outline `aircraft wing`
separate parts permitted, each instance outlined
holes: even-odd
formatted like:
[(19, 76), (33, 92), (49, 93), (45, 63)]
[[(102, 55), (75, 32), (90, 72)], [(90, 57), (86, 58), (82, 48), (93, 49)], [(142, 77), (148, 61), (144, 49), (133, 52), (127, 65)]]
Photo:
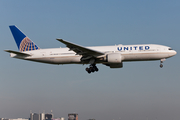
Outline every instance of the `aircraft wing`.
[(102, 55), (104, 55), (104, 53), (102, 52), (87, 48), (73, 43), (66, 41), (62, 39), (56, 39), (66, 45), (69, 49), (74, 51), (76, 54), (88, 57), (96, 57)]
[(17, 55), (24, 56), (31, 56), (31, 55), (26, 53), (20, 52), (9, 50), (3, 50), (6, 52), (12, 53)]

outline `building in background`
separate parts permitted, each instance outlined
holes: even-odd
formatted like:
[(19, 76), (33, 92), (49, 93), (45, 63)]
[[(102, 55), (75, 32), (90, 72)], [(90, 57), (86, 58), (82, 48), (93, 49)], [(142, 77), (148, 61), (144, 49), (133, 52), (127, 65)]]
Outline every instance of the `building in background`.
[(52, 120), (53, 118), (53, 114), (52, 113), (48, 114), (50, 113), (47, 114), (43, 113), (37, 114), (39, 113), (30, 113), (30, 120)]
[(64, 120), (66, 119), (62, 117), (60, 118), (55, 118), (51, 120)]
[(30, 120), (28, 119), (21, 118), (13, 119), (1, 118), (0, 119), (1, 120)]
[(78, 120), (78, 114), (74, 113), (70, 113), (72, 114), (68, 114), (68, 120)]
[(30, 113), (30, 120), (33, 120), (33, 117), (34, 113)]
[(53, 118), (53, 114), (51, 113), (49, 114), (45, 114), (45, 120), (52, 120)]
[(37, 113), (33, 113), (33, 114), (32, 118), (29, 119), (36, 120), (40, 120), (40, 115)]
[(40, 115), (39, 119), (41, 120), (45, 120), (45, 113), (41, 113), (38, 115)]
[(53, 117), (52, 111), (51, 109), (51, 113), (49, 113), (45, 114), (44, 112), (39, 114), (37, 113), (32, 113), (31, 111), (30, 116), (31, 117), (27, 119), (21, 118), (14, 119), (0, 118), (0, 120), (65, 120), (65, 118), (61, 117), (62, 118), (53, 119), (54, 115)]

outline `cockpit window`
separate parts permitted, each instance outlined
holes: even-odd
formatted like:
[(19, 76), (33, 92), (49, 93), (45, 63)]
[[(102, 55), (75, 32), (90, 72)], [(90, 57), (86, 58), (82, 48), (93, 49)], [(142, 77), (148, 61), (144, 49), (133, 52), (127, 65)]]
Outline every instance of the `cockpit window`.
[(169, 48), (169, 50), (174, 50), (171, 48)]

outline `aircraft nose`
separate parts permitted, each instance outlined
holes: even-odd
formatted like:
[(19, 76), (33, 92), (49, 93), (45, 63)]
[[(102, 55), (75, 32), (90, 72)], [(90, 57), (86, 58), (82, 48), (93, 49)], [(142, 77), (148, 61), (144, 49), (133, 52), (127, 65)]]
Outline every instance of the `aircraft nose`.
[(174, 50), (172, 50), (170, 54), (170, 56), (173, 56), (177, 54), (178, 53)]
[(177, 53), (174, 49), (174, 55), (178, 54)]

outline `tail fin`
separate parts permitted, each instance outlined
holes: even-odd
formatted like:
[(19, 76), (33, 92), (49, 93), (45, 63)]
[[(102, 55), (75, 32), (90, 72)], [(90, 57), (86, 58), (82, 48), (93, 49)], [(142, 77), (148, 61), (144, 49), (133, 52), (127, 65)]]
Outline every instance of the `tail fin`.
[(19, 51), (24, 52), (24, 51), (28, 51), (40, 49), (37, 45), (34, 45), (36, 44), (32, 41), (24, 34), (14, 25), (10, 26), (9, 27), (12, 33), (18, 47)]

